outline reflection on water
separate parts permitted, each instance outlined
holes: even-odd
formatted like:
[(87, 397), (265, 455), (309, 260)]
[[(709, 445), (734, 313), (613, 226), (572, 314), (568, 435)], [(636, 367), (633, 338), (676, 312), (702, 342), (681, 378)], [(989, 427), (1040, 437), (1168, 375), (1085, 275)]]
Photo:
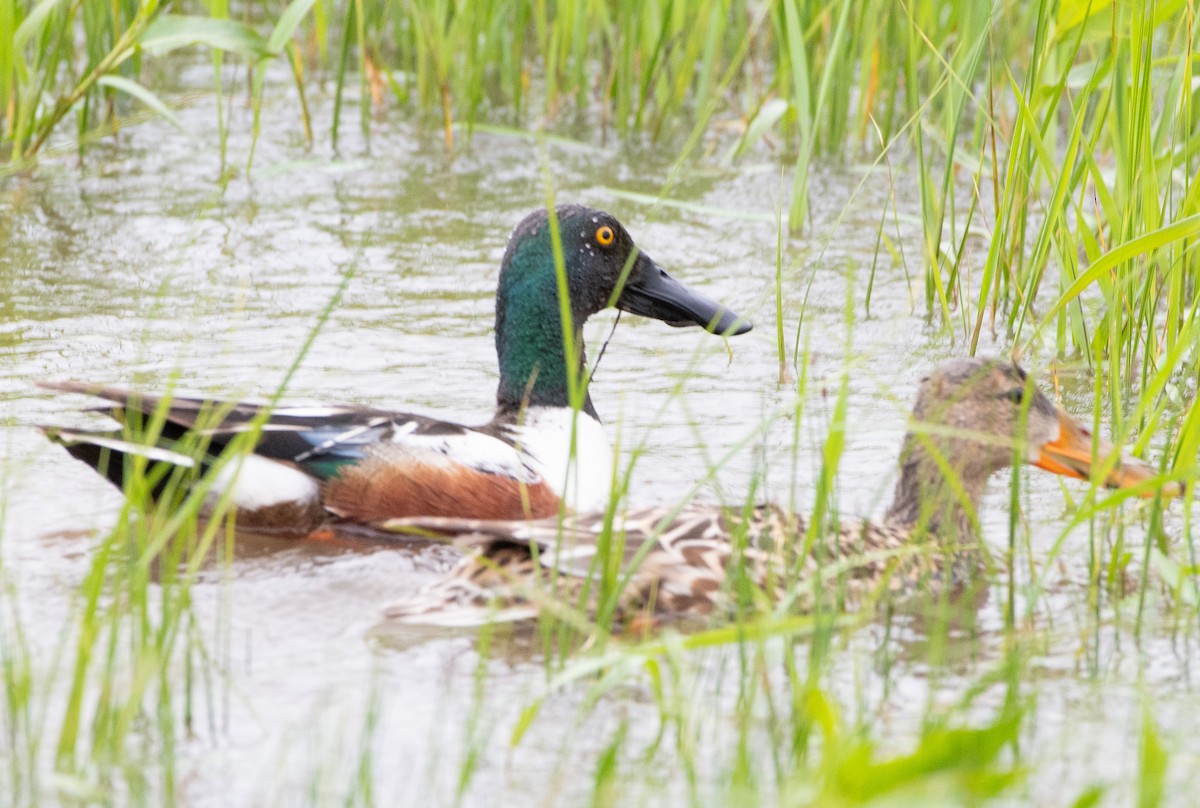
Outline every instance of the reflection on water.
[[(839, 507), (846, 513), (877, 514), (890, 492), (893, 464), (913, 391), (924, 370), (962, 349), (924, 325), (904, 268), (884, 263), (876, 272), (871, 313), (846, 324), (846, 284), (863, 282), (876, 258), (875, 231), (890, 190), (882, 174), (858, 191), (857, 171), (818, 176), (809, 237), (792, 242), (783, 290), (786, 338), (810, 353), (810, 388), (793, 462), (794, 394), (778, 387), (772, 302), (776, 235), (771, 223), (627, 201), (609, 189), (655, 194), (669, 174), (673, 153), (550, 144), (486, 133), (449, 159), (438, 137), (396, 120), (374, 127), (370, 148), (348, 142), (340, 154), (304, 153), (290, 136), (287, 109), (269, 108), (253, 172), (219, 188), (215, 147), (196, 150), (167, 126), (150, 122), (90, 151), (81, 167), (67, 157), (0, 185), (0, 356), (0, 417), (5, 425), (3, 557), (35, 649), (48, 657), (69, 614), (94, 535), (112, 525), (121, 497), (29, 428), (36, 423), (81, 423), (76, 401), (38, 391), (34, 379), (72, 379), (162, 387), (177, 377), (186, 388), (225, 397), (270, 395), (348, 270), (354, 273), (346, 295), (292, 382), (287, 399), (409, 408), (476, 423), (490, 417), (496, 375), (490, 328), (499, 260), (510, 228), (546, 198), (540, 161), (547, 161), (558, 201), (580, 201), (616, 212), (651, 255), (675, 276), (754, 319), (756, 331), (730, 342), (625, 316), (609, 346), (591, 395), (633, 474), (630, 499), (639, 505), (685, 497), (713, 463), (740, 446), (699, 496), (739, 501), (759, 473), (761, 496), (807, 507), (843, 366), (853, 368)], [(193, 591), (197, 616), (230, 621), (219, 686), (234, 695), (204, 704), (187, 749), (187, 800), (195, 805), (284, 803), (329, 772), (354, 766), (365, 712), (375, 709), (376, 789), (381, 804), (428, 793), (454, 794), (463, 753), (484, 750), (466, 799), (481, 804), (533, 794), (549, 802), (587, 797), (591, 775), (573, 783), (624, 720), (633, 750), (654, 740), (657, 710), (636, 687), (606, 697), (603, 708), (580, 714), (586, 690), (564, 689), (550, 698), (515, 751), (508, 738), (518, 715), (544, 682), (537, 636), (508, 636), (485, 666), (480, 688), (476, 635), (378, 626), (381, 606), (416, 589), (455, 558), (450, 548), (313, 548), (264, 538), (244, 545), (232, 566), (212, 566)], [(1050, 638), (1038, 651), (1038, 716), (1022, 751), (1033, 760), (1049, 749), (1065, 763), (1036, 769), (1028, 791), (1052, 805), (1072, 799), (1091, 781), (1132, 783), (1139, 714), (1136, 684), (1152, 677), (1162, 693), (1152, 707), (1179, 757), (1200, 755), (1196, 711), (1172, 708), (1192, 692), (1196, 652), (1161, 630), (1133, 648), (1116, 628), (1086, 646), (1087, 536), (1075, 534), (1046, 572)], [(832, 687), (900, 749), (930, 703), (950, 698), (1001, 655), (1004, 596), (983, 606), (975, 632), (933, 667), (920, 629), (903, 621), (853, 631), (829, 674)], [(772, 215), (780, 197), (778, 166), (687, 173), (672, 193), (678, 201)], [(1059, 482), (1027, 474), (1030, 541), (1035, 560), (1051, 553), (1065, 520)], [(1001, 553), (1008, 543), (1007, 493), (999, 479), (987, 501), (984, 533)], [(180, 113), (202, 143), (213, 142), (214, 112), (206, 101)], [(585, 331), (594, 357), (613, 320), (605, 314)], [(736, 694), (715, 683), (710, 709), (718, 716)], [(910, 256), (920, 254), (916, 233), (902, 230)], [(899, 205), (918, 209), (898, 182)], [(230, 153), (244, 153), (248, 143), (235, 134)], [(775, 419), (762, 438), (752, 437), (767, 418)]]

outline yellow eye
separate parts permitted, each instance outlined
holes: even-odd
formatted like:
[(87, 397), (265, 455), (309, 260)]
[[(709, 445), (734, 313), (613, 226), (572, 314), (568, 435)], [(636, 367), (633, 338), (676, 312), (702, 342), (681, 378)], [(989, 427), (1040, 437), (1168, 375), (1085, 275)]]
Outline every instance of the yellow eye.
[(598, 244), (605, 247), (612, 245), (615, 238), (614, 230), (610, 227), (605, 225), (600, 227), (596, 230), (595, 237)]

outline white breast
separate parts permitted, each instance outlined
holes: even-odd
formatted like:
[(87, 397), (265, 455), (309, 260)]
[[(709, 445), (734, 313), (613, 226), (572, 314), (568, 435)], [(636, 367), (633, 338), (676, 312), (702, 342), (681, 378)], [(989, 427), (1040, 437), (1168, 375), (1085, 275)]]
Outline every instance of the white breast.
[[(525, 412), (522, 424), (511, 428), (518, 448), (525, 455), (527, 465), (541, 476), (556, 494), (565, 500), (568, 507), (581, 512), (601, 511), (607, 506), (613, 485), (613, 453), (602, 425), (588, 414), (561, 407), (532, 407)], [(574, 442), (571, 434), (574, 424)]]

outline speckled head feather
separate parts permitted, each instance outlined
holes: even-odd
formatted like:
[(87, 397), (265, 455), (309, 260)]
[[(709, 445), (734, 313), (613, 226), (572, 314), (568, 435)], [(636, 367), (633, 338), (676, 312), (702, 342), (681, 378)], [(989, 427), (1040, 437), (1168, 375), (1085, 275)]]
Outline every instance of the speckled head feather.
[[(605, 212), (578, 205), (564, 205), (556, 208), (557, 224), (572, 305), (572, 312), (577, 324), (606, 307), (627, 262), (637, 249), (631, 236), (616, 218)], [(498, 334), (512, 295), (532, 293), (526, 284), (531, 284), (540, 292), (546, 284), (556, 284), (553, 244), (548, 212), (543, 208), (526, 216), (511, 234), (502, 260), (496, 309)], [(611, 233), (611, 240), (602, 245), (597, 236), (604, 236), (604, 227)], [(553, 300), (557, 308), (556, 285)]]
[[(581, 371), (585, 363), (581, 326), (590, 316), (611, 305), (628, 312), (660, 320), (674, 326), (697, 325), (722, 334), (740, 334), (750, 330), (750, 324), (731, 311), (674, 280), (639, 247), (618, 220), (606, 212), (577, 205), (558, 206), (555, 217), (570, 302), (570, 327), (577, 356), (567, 361), (553, 233), (546, 209), (529, 214), (512, 233), (503, 258), (496, 300), (495, 339), (501, 377), (497, 394), (499, 414), (513, 418), (523, 405), (567, 406), (569, 402), (568, 368), (573, 364)], [(589, 397), (582, 406), (586, 413), (597, 417)]]

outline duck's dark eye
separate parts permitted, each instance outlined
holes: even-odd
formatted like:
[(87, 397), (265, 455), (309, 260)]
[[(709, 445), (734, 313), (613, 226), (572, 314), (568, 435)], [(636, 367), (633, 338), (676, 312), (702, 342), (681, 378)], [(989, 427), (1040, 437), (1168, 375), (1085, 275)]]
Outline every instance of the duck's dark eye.
[(1025, 392), (1025, 388), (1021, 387), (1013, 388), (1001, 394), (1002, 397), (1017, 405), (1021, 404), (1024, 398)]
[(595, 231), (595, 239), (598, 244), (605, 247), (612, 245), (615, 239), (615, 234), (612, 228), (606, 225), (602, 225)]

